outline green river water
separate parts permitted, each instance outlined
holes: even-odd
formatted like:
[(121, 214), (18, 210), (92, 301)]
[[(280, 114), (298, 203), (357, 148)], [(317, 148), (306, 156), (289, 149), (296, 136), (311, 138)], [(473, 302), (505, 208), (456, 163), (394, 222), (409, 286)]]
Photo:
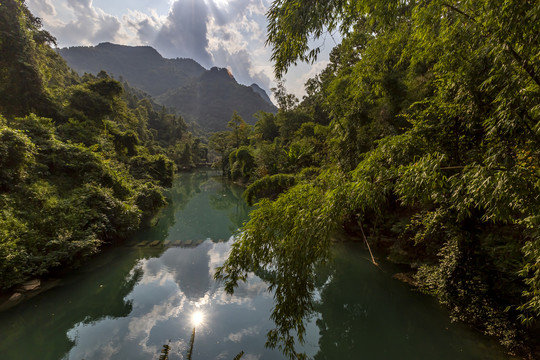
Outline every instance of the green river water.
[[(265, 333), (274, 327), (270, 317), (273, 300), (264, 283), (254, 275), (238, 288), (233, 296), (226, 295), (221, 284), (213, 281), (213, 270), (225, 260), (233, 240), (232, 235), (248, 217), (250, 209), (241, 198), (242, 188), (223, 183), (211, 170), (180, 175), (171, 191), (169, 204), (155, 227), (142, 231), (122, 245), (108, 249), (76, 271), (63, 278), (58, 286), (0, 314), (0, 359), (51, 360), (157, 359), (164, 344), (170, 345), (169, 359), (185, 359), (193, 327), (192, 318), (194, 313), (200, 313), (203, 319), (196, 327), (192, 360), (231, 359), (244, 350), (243, 360), (270, 359), (284, 359), (279, 351), (265, 348)], [(380, 268), (374, 267), (360, 244), (336, 245), (336, 258), (328, 268), (329, 279), (319, 291), (315, 315), (308, 321), (306, 343), (298, 348), (314, 359), (452, 359), (506, 359), (501, 350), (492, 340), (484, 338), (461, 324), (450, 323), (447, 313), (431, 298), (413, 291), (406, 285), (392, 278), (393, 265), (383, 263)]]

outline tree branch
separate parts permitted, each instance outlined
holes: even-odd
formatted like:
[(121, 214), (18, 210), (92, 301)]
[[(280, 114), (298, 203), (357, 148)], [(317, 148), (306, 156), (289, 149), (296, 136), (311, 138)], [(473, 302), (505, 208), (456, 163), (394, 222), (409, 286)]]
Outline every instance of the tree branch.
[(510, 45), (507, 43), (505, 43), (504, 46), (506, 50), (510, 52), (510, 53), (513, 57), (521, 66), (533, 80), (539, 87), (540, 85), (540, 78), (536, 72), (533, 66), (526, 61), (528, 60), (523, 59), (519, 53)]
[[(502, 42), (502, 44), (498, 41), (506, 51), (508, 51), (521, 67), (531, 78), (539, 87), (540, 85), (540, 76), (536, 72), (533, 66), (525, 59), (509, 44), (505, 41)], [(483, 27), (483, 25), (478, 23), (478, 22), (473, 16), (450, 4), (446, 3), (442, 5), (456, 12), (465, 17), (476, 24)]]

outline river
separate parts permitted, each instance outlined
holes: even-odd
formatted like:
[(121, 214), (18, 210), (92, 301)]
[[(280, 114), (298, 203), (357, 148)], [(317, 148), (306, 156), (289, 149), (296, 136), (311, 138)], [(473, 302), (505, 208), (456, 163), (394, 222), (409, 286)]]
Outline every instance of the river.
[[(266, 332), (274, 327), (269, 317), (273, 300), (263, 281), (254, 276), (238, 288), (233, 296), (226, 295), (221, 284), (213, 280), (213, 270), (225, 260), (236, 230), (248, 219), (250, 209), (241, 198), (242, 188), (222, 182), (211, 170), (179, 175), (169, 194), (170, 204), (163, 212), (156, 226), (139, 232), (125, 243), (108, 249), (62, 279), (58, 286), (0, 314), (0, 358), (4, 360), (19, 359), (31, 360), (158, 359), (164, 345), (170, 346), (169, 359), (185, 359), (194, 327), (193, 360), (232, 359), (243, 350), (243, 360), (284, 359), (279, 351), (264, 348)], [(330, 276), (317, 295), (316, 312), (308, 322), (306, 341), (299, 349), (316, 359), (401, 359), (508, 359), (495, 343), (460, 324), (450, 323), (448, 315), (431, 297), (413, 291), (406, 285), (392, 278), (394, 266), (383, 262), (380, 267), (373, 266), (362, 246), (353, 244), (336, 245), (335, 258), (326, 271)]]

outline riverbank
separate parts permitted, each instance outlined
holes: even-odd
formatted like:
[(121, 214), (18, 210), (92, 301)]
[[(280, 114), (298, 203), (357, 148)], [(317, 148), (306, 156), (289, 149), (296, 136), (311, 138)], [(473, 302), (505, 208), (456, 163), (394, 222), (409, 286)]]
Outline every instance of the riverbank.
[(45, 280), (37, 279), (32, 279), (14, 288), (12, 291), (4, 293), (0, 293), (0, 312), (8, 310), (34, 297), (59, 285), (61, 281), (60, 279), (49, 279)]

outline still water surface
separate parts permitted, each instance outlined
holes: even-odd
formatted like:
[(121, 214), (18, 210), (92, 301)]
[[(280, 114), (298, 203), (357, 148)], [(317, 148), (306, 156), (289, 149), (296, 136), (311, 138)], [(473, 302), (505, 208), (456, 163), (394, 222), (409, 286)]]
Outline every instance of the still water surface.
[[(62, 280), (60, 285), (0, 315), (0, 359), (51, 360), (157, 359), (164, 344), (170, 345), (169, 359), (185, 359), (193, 327), (193, 314), (198, 313), (202, 318), (196, 326), (193, 360), (216, 359), (232, 359), (241, 351), (245, 351), (244, 360), (267, 359), (284, 359), (278, 351), (265, 349), (265, 333), (274, 326), (269, 318), (273, 300), (264, 283), (254, 275), (237, 289), (234, 296), (226, 296), (221, 285), (213, 281), (214, 269), (225, 260), (233, 239), (232, 235), (248, 217), (250, 209), (241, 198), (242, 189), (221, 182), (214, 172), (200, 171), (179, 176), (170, 195), (170, 203), (155, 227), (140, 232), (125, 244), (108, 250)], [(307, 326), (307, 341), (300, 349), (314, 359), (506, 359), (498, 346), (459, 324), (450, 324), (447, 313), (430, 298), (412, 291), (405, 285), (392, 278), (392, 265), (384, 264), (379, 268), (373, 267), (361, 246), (337, 245), (335, 261), (324, 271), (327, 281), (319, 291), (316, 311)]]

